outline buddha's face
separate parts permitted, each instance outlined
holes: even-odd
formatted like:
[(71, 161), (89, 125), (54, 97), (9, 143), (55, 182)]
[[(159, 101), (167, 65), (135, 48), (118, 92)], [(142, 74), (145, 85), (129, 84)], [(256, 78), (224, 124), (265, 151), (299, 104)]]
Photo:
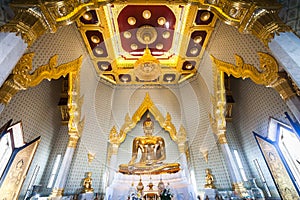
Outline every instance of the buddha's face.
[(144, 127), (144, 132), (146, 136), (151, 136), (153, 131), (153, 127)]
[(147, 136), (151, 136), (154, 128), (153, 125), (153, 124), (150, 118), (146, 118), (148, 119), (143, 123), (143, 127), (145, 135)]

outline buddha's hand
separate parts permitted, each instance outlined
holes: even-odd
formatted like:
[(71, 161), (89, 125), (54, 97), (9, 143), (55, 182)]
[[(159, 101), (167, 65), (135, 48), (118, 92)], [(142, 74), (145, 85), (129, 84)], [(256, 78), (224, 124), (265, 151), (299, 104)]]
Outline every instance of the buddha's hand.
[(132, 165), (128, 165), (128, 170), (129, 172), (133, 172), (134, 170), (134, 166)]
[(135, 162), (135, 160), (133, 159), (131, 159), (128, 164), (128, 166), (133, 166)]
[(152, 161), (147, 160), (149, 161), (146, 161), (146, 165), (151, 165), (156, 163)]

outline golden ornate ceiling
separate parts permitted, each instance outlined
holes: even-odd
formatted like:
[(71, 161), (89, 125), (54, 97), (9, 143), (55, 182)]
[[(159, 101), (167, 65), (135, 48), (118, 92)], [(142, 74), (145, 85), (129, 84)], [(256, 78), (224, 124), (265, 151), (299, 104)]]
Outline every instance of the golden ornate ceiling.
[(200, 8), (196, 5), (175, 3), (171, 4), (167, 2), (164, 4), (151, 3), (143, 4), (131, 4), (117, 3), (107, 4), (98, 8), (92, 8), (82, 13), (76, 20), (77, 26), (80, 31), (96, 70), (99, 76), (109, 82), (115, 84), (175, 84), (180, 83), (195, 75), (200, 66), (199, 65), (204, 52), (215, 25), (216, 17), (213, 13), (204, 8)]

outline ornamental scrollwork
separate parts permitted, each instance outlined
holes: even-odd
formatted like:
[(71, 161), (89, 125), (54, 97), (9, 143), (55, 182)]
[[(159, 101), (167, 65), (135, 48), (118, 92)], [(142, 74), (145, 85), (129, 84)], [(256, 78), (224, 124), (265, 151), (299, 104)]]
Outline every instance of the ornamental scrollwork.
[(155, 105), (152, 101), (148, 93), (146, 93), (145, 97), (142, 103), (133, 115), (131, 119), (129, 115), (130, 114), (126, 114), (125, 121), (121, 128), (119, 133), (117, 134), (117, 133), (116, 129), (111, 129), (110, 137), (116, 134), (118, 135), (117, 140), (118, 143), (122, 143), (126, 138), (127, 133), (133, 129), (140, 120), (146, 111), (148, 111), (153, 115), (155, 119), (165, 131), (169, 132), (170, 136), (173, 141), (177, 141), (177, 132), (175, 127), (171, 120), (171, 116), (168, 112), (165, 118), (163, 116)]
[(45, 65), (38, 67), (36, 71), (31, 72), (33, 68), (32, 63), (34, 53), (29, 53), (24, 55), (23, 55), (12, 72), (12, 73), (4, 83), (0, 89), (0, 102), (4, 104), (8, 104), (13, 96), (20, 90), (25, 90), (31, 87), (38, 85), (42, 80), (46, 79), (50, 80), (51, 79), (57, 79), (62, 76), (66, 76), (68, 73), (77, 71), (82, 61), (82, 56), (72, 61), (57, 66), (57, 60), (58, 56), (56, 55), (50, 58), (49, 63)]
[(275, 59), (270, 55), (265, 53), (259, 52), (258, 53), (260, 63), (260, 67), (256, 68), (256, 67), (250, 64), (245, 63), (241, 56), (237, 55), (235, 55), (236, 63), (235, 65), (227, 62), (222, 61), (217, 59), (213, 56), (211, 56), (211, 58), (213, 62), (218, 69), (219, 70), (224, 72), (237, 78), (250, 78), (254, 83), (262, 85), (269, 86), (279, 78), (278, 73), (278, 65)]

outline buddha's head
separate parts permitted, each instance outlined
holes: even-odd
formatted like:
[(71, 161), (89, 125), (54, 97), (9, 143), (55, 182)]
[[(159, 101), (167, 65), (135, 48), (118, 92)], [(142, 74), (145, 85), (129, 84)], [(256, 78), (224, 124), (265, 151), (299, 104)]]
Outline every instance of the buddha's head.
[(149, 114), (148, 112), (147, 117), (148, 118), (144, 121), (143, 126), (144, 132), (146, 136), (152, 135), (153, 129), (154, 131), (154, 126)]

